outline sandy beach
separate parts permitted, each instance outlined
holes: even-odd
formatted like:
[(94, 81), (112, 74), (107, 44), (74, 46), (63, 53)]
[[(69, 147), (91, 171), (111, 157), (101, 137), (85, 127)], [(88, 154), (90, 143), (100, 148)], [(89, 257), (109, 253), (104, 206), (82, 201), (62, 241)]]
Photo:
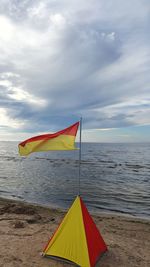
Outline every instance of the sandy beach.
[[(73, 266), (73, 265), (42, 257), (40, 254), (45, 245), (52, 234), (61, 221), (65, 213), (64, 211), (32, 205), (25, 203), (3, 199), (0, 199), (0, 267), (50, 267)], [(100, 267), (146, 267), (150, 266), (150, 255), (149, 251), (150, 237), (150, 221), (119, 216), (101, 214), (98, 216), (92, 216), (103, 237), (108, 247), (109, 251), (101, 259), (96, 266)]]

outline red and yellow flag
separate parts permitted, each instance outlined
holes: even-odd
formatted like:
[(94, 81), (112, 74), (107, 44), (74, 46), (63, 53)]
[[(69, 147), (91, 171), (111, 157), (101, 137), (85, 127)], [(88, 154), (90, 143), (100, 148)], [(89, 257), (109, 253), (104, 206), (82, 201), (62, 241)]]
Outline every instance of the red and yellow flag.
[(77, 132), (79, 124), (79, 122), (76, 123), (67, 128), (52, 134), (46, 134), (33, 137), (24, 141), (19, 144), (19, 152), (21, 156), (26, 156), (34, 152), (38, 152), (54, 150), (73, 150), (77, 149), (75, 146), (75, 139)]

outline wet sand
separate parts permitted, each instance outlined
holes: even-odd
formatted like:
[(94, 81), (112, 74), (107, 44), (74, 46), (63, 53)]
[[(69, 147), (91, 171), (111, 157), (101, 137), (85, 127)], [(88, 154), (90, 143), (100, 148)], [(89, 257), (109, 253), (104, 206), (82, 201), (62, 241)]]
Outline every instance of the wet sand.
[[(3, 199), (0, 199), (0, 267), (58, 267), (65, 266), (63, 267), (74, 266), (70, 264), (57, 261), (43, 257), (40, 254), (45, 246), (50, 237), (61, 221), (65, 213), (64, 211), (32, 205), (25, 203)], [(97, 264), (96, 267), (146, 267), (150, 266), (150, 221), (120, 216), (102, 214), (98, 216), (92, 216), (104, 239), (108, 247), (108, 251)]]

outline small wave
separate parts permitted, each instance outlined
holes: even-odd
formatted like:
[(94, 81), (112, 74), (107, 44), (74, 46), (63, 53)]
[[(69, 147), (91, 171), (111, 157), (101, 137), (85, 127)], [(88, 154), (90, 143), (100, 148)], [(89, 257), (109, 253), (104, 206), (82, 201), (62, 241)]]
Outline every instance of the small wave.
[(145, 165), (131, 164), (126, 163), (126, 165), (128, 168), (137, 169), (141, 169), (147, 167)]
[(6, 193), (10, 194), (10, 191), (2, 190), (0, 190), (0, 193), (5, 193), (8, 194)]

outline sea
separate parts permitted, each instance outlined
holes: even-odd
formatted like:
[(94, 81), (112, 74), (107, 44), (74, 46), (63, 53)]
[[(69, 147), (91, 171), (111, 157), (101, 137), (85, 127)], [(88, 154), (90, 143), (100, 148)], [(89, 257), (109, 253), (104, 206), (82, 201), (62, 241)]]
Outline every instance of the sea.
[(21, 157), (18, 153), (18, 142), (4, 141), (0, 143), (0, 197), (28, 202), (56, 208), (68, 209), (71, 204), (79, 192), (84, 202), (90, 211), (98, 214), (105, 213), (132, 216), (140, 218), (150, 219), (150, 143), (145, 143), (141, 144), (137, 143), (132, 144), (112, 143), (82, 143), (80, 173), (80, 183), (79, 180), (79, 150), (71, 151), (54, 151), (39, 153), (34, 153), (27, 157)]

